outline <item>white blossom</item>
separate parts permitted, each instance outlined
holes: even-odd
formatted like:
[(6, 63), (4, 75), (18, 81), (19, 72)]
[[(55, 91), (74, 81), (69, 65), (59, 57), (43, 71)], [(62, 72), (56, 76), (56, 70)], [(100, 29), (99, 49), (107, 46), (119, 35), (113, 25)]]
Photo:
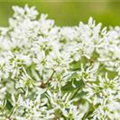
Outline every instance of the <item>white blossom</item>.
[(56, 25), (54, 20), (48, 19), (46, 14), (41, 14), (39, 18), (39, 14), (35, 7), (29, 7), (26, 4), (24, 8), (16, 6), (13, 6), (14, 13), (12, 17), (9, 19), (9, 23), (8, 27), (0, 27), (0, 120), (84, 120), (120, 120), (120, 73), (120, 27), (117, 26), (109, 28), (107, 27), (102, 28), (102, 23), (96, 24), (95, 20), (91, 16), (89, 19), (87, 25), (80, 21), (79, 25), (73, 26), (65, 26), (61, 27)]

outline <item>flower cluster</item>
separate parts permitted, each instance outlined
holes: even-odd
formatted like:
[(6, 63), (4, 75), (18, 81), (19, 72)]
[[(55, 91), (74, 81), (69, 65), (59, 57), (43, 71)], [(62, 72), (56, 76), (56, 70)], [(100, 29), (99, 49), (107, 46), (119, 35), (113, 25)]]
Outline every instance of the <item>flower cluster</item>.
[(116, 26), (117, 27), (105, 28), (107, 27), (101, 28), (102, 23), (96, 24), (95, 22), (91, 17), (86, 25), (81, 21), (78, 26), (69, 27), (60, 27), (54, 24), (54, 20), (48, 19), (46, 14), (41, 14), (39, 18), (37, 10), (33, 7), (29, 8), (26, 4), (24, 8), (16, 6), (13, 7), (14, 12), (13, 16), (9, 20), (9, 27), (0, 27), (0, 120), (120, 120), (120, 28)]

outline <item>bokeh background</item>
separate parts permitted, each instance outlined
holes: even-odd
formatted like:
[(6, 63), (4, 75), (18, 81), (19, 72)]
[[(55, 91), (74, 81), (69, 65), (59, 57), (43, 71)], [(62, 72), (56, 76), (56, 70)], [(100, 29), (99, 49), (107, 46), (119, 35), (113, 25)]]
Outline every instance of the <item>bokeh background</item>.
[(46, 13), (48, 14), (50, 19), (54, 19), (57, 25), (64, 26), (71, 26), (76, 25), (81, 21), (83, 21), (85, 23), (87, 22), (90, 16), (91, 16), (95, 19), (97, 23), (100, 22), (104, 23), (103, 24), (103, 26), (112, 26), (119, 25), (120, 27), (120, 0), (116, 1), (115, 0), (109, 1), (110, 0), (104, 1), (105, 0), (99, 1), (100, 0), (90, 1), (85, 1), (87, 0), (79, 1), (74, 0), (68, 1), (49, 1), (51, 0), (44, 1), (46, 0), (42, 1), (38, 0), (38, 1), (31, 0), (31, 1), (20, 0), (12, 1), (11, 0), (7, 1), (3, 0), (4, 1), (0, 1), (0, 26), (7, 26), (8, 24), (8, 18), (12, 16), (13, 13), (12, 8), (13, 5), (23, 6), (27, 3), (30, 6), (36, 6), (37, 10), (41, 13)]

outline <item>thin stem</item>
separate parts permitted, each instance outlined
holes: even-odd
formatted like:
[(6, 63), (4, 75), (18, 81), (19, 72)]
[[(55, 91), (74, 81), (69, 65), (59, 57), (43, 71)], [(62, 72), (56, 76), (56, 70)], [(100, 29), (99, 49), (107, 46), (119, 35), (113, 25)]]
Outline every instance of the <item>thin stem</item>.
[(49, 78), (46, 83), (41, 82), (40, 88), (41, 87), (42, 88), (46, 88), (46, 85), (52, 80), (53, 76), (54, 75), (56, 71), (53, 69), (53, 72)]

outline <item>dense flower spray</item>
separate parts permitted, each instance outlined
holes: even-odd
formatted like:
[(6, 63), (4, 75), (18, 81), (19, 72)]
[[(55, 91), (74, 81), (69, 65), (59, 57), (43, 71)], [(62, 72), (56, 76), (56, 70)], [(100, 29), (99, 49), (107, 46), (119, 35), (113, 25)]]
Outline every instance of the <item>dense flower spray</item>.
[(0, 120), (120, 120), (120, 27), (108, 28), (101, 28), (101, 23), (96, 25), (94, 20), (90, 18), (87, 24), (80, 22), (78, 26), (68, 27), (60, 27), (55, 25), (54, 20), (48, 19), (46, 14), (42, 14), (38, 18), (38, 13), (34, 7), (29, 8), (27, 5), (23, 8), (16, 6), (13, 7), (14, 12), (13, 17), (9, 19), (9, 27), (0, 27)]

